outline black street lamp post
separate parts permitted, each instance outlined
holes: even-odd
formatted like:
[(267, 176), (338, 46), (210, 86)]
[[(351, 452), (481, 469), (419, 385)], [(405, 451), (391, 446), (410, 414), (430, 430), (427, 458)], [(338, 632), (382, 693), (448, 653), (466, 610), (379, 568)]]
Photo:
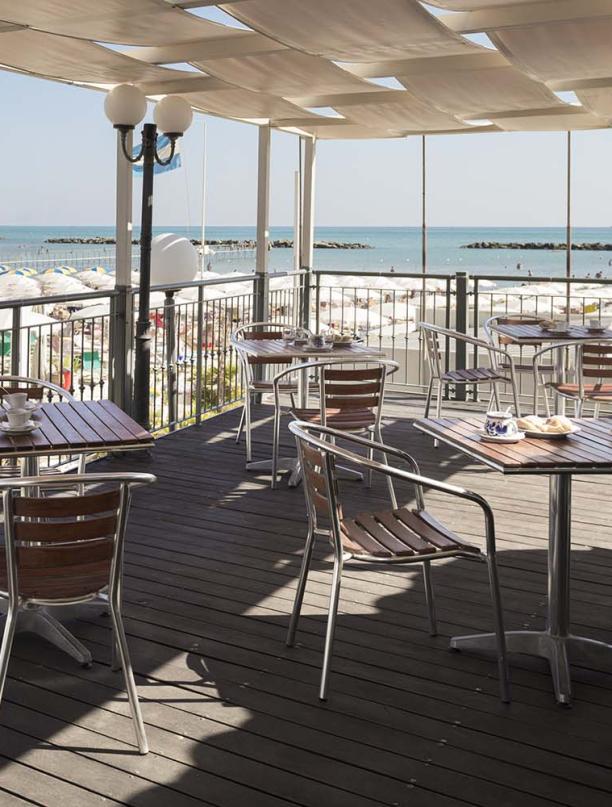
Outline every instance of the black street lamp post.
[[(140, 244), (139, 306), (135, 340), (134, 378), (134, 402), (133, 413), (135, 420), (145, 428), (149, 429), (151, 344), (150, 327), (151, 247), (152, 241), (154, 170), (156, 163), (161, 166), (168, 165), (174, 157), (177, 141), (191, 123), (192, 112), (189, 104), (178, 96), (167, 96), (158, 103), (155, 110), (156, 123), (143, 124), (141, 147), (136, 155), (130, 154), (126, 146), (127, 135), (144, 116), (146, 109), (146, 97), (133, 85), (119, 85), (108, 94), (105, 105), (106, 114), (120, 134), (123, 154), (130, 163), (143, 163)], [(170, 140), (170, 154), (162, 160), (157, 150), (157, 137), (158, 125)]]

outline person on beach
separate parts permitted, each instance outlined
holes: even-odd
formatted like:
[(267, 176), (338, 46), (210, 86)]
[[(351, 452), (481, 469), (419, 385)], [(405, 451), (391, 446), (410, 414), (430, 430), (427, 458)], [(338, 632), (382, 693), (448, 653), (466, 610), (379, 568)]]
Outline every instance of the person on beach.
[(521, 270), (522, 268), (522, 264), (523, 263), (519, 262), (516, 264), (516, 268), (517, 270)]

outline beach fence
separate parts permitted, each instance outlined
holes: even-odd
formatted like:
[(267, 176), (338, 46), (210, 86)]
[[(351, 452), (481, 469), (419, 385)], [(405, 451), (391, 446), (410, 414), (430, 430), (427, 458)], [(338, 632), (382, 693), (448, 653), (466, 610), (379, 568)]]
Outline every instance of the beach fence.
[[(176, 286), (158, 286), (152, 288), (150, 320), (151, 370), (150, 422), (154, 431), (175, 430), (225, 410), (243, 400), (244, 384), (230, 338), (233, 329), (259, 318), (310, 326), (316, 332), (331, 328), (350, 331), (400, 364), (392, 389), (423, 396), (429, 381), (427, 360), (418, 322), (425, 321), (483, 338), (483, 325), (490, 316), (523, 313), (544, 317), (566, 317), (577, 323), (612, 316), (612, 280), (529, 279), (517, 286), (514, 278), (438, 274), (400, 273), (350, 275), (319, 271), (276, 273), (260, 280), (254, 275), (224, 275)], [(58, 384), (82, 401), (112, 398), (128, 410), (133, 390), (129, 390), (138, 304), (137, 289), (111, 289), (0, 301), (0, 374), (42, 378)], [(443, 364), (446, 370), (485, 365), (489, 356), (477, 346), (457, 355), (450, 340), (442, 340)], [(450, 387), (449, 399), (482, 405), (477, 388)], [(518, 377), (525, 406), (533, 397), (529, 374)], [(510, 347), (517, 362), (525, 358), (521, 349)]]
[[(450, 275), (431, 273), (379, 273), (365, 272), (353, 276), (317, 270), (313, 275), (313, 321), (316, 330), (347, 329), (361, 337), (366, 344), (375, 346), (401, 366), (393, 379), (393, 388), (424, 395), (430, 379), (424, 344), (418, 329), (419, 321), (457, 330), (480, 339), (485, 339), (484, 323), (493, 316), (528, 314), (543, 318), (567, 318), (575, 324), (586, 324), (588, 320), (612, 318), (612, 280), (601, 278), (527, 278), (517, 284), (516, 276), (480, 275), (471, 278), (465, 273)], [(488, 366), (489, 353), (476, 346), (457, 356), (449, 339), (442, 339), (443, 370)], [(452, 400), (480, 403), (478, 386), (449, 385), (446, 396)], [(518, 376), (519, 393), (524, 404), (530, 407), (533, 397), (532, 377), (524, 372)], [(533, 350), (508, 346), (516, 363), (529, 362)]]

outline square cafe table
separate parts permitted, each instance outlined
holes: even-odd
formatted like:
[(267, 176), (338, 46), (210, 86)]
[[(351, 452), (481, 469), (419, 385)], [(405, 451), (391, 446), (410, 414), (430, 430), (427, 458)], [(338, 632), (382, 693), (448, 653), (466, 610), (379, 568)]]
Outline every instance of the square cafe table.
[[(580, 432), (557, 440), (526, 438), (518, 443), (505, 445), (482, 442), (476, 431), (483, 426), (482, 417), (467, 417), (458, 419), (423, 419), (415, 422), (416, 428), (506, 475), (548, 475), (550, 480), (549, 499), (548, 608), (546, 629), (542, 631), (524, 630), (506, 632), (507, 651), (544, 657), (549, 662), (557, 701), (567, 705), (571, 700), (570, 659), (591, 662), (612, 671), (612, 645), (570, 633), (571, 485), (573, 474), (612, 474), (612, 418), (575, 420)], [(462, 650), (495, 651), (495, 634), (452, 637), (451, 647)]]
[[(539, 345), (543, 343), (553, 343), (565, 344), (573, 342), (577, 344), (586, 341), (612, 341), (612, 329), (608, 328), (601, 331), (592, 331), (582, 325), (573, 325), (564, 333), (553, 332), (545, 328), (536, 322), (518, 323), (500, 323), (493, 324), (492, 329), (502, 336), (519, 346), (528, 346)], [(555, 352), (556, 356), (555, 366), (558, 379), (564, 381), (565, 373), (565, 366), (562, 347)], [(560, 413), (565, 414), (565, 397), (557, 396), (557, 408)]]
[[(293, 361), (305, 362), (344, 359), (348, 362), (355, 360), (386, 358), (384, 351), (359, 342), (346, 345), (336, 345), (330, 350), (312, 349), (308, 344), (298, 345), (287, 343), (281, 339), (246, 339), (241, 341), (237, 347), (247, 355), (261, 362), (287, 364)], [(299, 483), (301, 476), (297, 458), (279, 458), (278, 470), (290, 470), (289, 486), (294, 487)], [(307, 371), (302, 371), (298, 378), (298, 396), (301, 408), (306, 408), (308, 404), (308, 386)], [(272, 460), (247, 462), (247, 470), (266, 471), (272, 468)], [(362, 477), (357, 472), (350, 470), (350, 475)]]
[(84, 401), (45, 403), (32, 414), (32, 419), (40, 423), (40, 427), (27, 434), (19, 435), (9, 435), (0, 432), (0, 458), (25, 458), (27, 475), (36, 475), (37, 457), (55, 455), (72, 455), (97, 452), (130, 450), (151, 448), (154, 443), (152, 435), (133, 420), (115, 404), (107, 400), (97, 401)]

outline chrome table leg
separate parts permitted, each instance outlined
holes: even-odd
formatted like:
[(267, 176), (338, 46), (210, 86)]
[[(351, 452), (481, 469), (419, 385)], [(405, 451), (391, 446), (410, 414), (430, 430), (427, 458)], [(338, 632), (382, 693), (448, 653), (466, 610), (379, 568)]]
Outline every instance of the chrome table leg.
[[(571, 704), (571, 682), (569, 659), (600, 663), (610, 668), (612, 660), (612, 646), (597, 641), (571, 635), (569, 631), (570, 625), (570, 562), (571, 540), (571, 474), (550, 475), (548, 578), (548, 611), (546, 631), (506, 631), (507, 651), (543, 657), (550, 665), (556, 700), (562, 704)], [(492, 633), (451, 638), (450, 647), (457, 650), (496, 651), (496, 636)]]

